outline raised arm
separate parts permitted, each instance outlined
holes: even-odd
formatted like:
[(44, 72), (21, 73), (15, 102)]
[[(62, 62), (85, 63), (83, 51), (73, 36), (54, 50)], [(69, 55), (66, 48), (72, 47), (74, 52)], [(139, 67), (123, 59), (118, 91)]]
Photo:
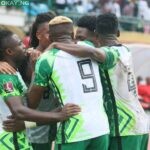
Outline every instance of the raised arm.
[(104, 62), (106, 58), (106, 54), (105, 53), (102, 49), (98, 48), (96, 48), (89, 46), (82, 45), (76, 44), (68, 44), (56, 42), (55, 42), (48, 48), (53, 48), (51, 47), (55, 48), (60, 49), (66, 52), (76, 56), (83, 57), (90, 57), (95, 60), (100, 62)]

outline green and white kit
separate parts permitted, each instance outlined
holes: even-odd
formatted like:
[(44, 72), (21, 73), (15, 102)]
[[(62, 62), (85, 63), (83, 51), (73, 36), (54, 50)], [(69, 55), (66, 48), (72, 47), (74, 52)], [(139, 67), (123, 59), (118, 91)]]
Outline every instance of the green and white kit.
[(43, 53), (37, 62), (35, 72), (35, 77), (34, 84), (45, 87), (49, 85), (53, 91), (54, 95), (58, 97), (61, 104), (63, 105), (67, 103), (73, 103), (79, 105), (81, 108), (81, 113), (60, 124), (58, 129), (56, 142), (59, 144), (62, 143), (68, 143), (81, 141), (93, 138), (104, 135), (109, 133), (109, 128), (107, 116), (103, 106), (103, 100), (102, 96), (103, 96), (102, 88), (100, 80), (99, 68), (97, 63), (93, 61), (89, 58), (81, 58), (75, 57), (65, 52), (55, 49), (53, 49), (44, 53)]
[(11, 113), (8, 107), (5, 102), (7, 101), (9, 97), (18, 96), (23, 96), (25, 93), (27, 89), (24, 82), (23, 81), (19, 73), (17, 71), (16, 75), (2, 74), (0, 74), (0, 96), (1, 94), (0, 102), (1, 106), (0, 107), (0, 149), (3, 150), (12, 150), (16, 148), (14, 147), (18, 147), (19, 149), (20, 150), (32, 150), (32, 148), (28, 142), (24, 131), (20, 132), (12, 133), (13, 132), (8, 132), (4, 131), (2, 127), (2, 123), (7, 117), (7, 116), (11, 115)]
[(105, 51), (106, 55), (106, 61), (102, 64), (100, 64), (101, 72), (104, 91), (104, 97), (106, 109), (109, 118), (111, 135), (114, 136), (115, 134), (114, 126), (115, 128), (114, 122), (115, 118), (112, 114), (114, 113), (112, 107), (111, 101), (108, 99), (111, 99), (108, 90), (108, 85), (107, 85), (103, 69), (108, 69), (108, 73), (110, 78), (110, 80), (115, 98), (116, 103), (117, 107), (119, 128), (119, 132), (121, 136), (138, 135), (149, 133), (149, 127), (148, 118), (140, 104), (138, 97), (136, 84), (135, 77), (133, 71), (132, 59), (131, 52), (124, 46), (120, 45), (118, 46), (113, 46), (109, 47), (105, 46), (106, 47), (100, 47)]

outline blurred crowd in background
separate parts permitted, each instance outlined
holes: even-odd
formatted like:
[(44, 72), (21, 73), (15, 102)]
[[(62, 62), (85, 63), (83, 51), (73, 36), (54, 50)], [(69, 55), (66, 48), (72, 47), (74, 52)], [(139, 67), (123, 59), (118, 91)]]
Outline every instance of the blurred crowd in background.
[(56, 1), (55, 5), (57, 9), (65, 9), (65, 11), (76, 11), (80, 13), (94, 12), (103, 13), (109, 12), (114, 13), (118, 16), (116, 17), (121, 17), (121, 15), (128, 16), (140, 17), (147, 20), (150, 20), (150, 16), (147, 14), (150, 14), (150, 10), (149, 5), (150, 7), (150, 1), (148, 0), (83, 0), (85, 1), (77, 0), (56, 0)]
[(72, 15), (68, 17), (75, 17), (71, 19), (73, 19), (81, 15), (88, 13), (97, 14), (109, 12), (116, 14), (116, 16), (120, 18), (121, 26), (122, 30), (125, 30), (132, 31), (132, 30), (141, 32), (150, 33), (150, 0), (31, 0), (29, 6), (18, 7), (6, 6), (8, 7), (2, 6), (1, 6), (0, 10), (0, 14), (3, 13), (8, 13), (21, 15), (19, 14), (25, 14), (31, 17), (35, 16), (40, 13), (50, 11), (48, 10), (53, 10), (59, 14), (66, 13), (71, 13)]
[[(84, 14), (89, 12), (94, 13), (104, 13), (109, 12), (114, 13), (118, 16), (116, 17), (126, 16), (130, 16), (139, 17), (146, 20), (150, 20), (150, 0), (48, 0), (32, 0), (29, 7), (31, 8), (29, 10), (28, 6), (25, 6), (21, 8), (25, 13), (32, 15), (36, 15), (42, 12), (45, 12), (50, 9), (61, 10), (66, 11), (64, 12), (72, 11), (72, 12)], [(7, 7), (7, 9), (12, 9), (12, 7)]]
[(150, 110), (150, 77), (146, 77), (144, 80), (140, 75), (138, 78), (137, 76), (137, 83), (138, 87), (139, 99), (142, 105), (145, 110)]

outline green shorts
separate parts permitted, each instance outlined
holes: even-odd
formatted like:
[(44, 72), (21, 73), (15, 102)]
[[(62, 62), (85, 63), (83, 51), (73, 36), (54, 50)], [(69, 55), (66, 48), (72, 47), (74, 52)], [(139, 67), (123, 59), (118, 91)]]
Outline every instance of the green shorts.
[(101, 136), (91, 139), (83, 141), (70, 143), (63, 144), (59, 145), (61, 144), (56, 144), (55, 146), (55, 150), (59, 150), (59, 147), (62, 150), (108, 150), (109, 142), (109, 135), (104, 135), (102, 136)]
[(33, 150), (51, 150), (51, 147), (52, 143), (50, 142), (48, 143), (41, 143), (43, 144), (32, 143)]
[[(149, 134), (144, 134), (142, 135), (126, 136), (122, 136), (121, 139), (122, 146), (122, 150), (147, 150), (148, 144)], [(118, 150), (117, 139), (116, 137), (111, 137), (110, 139), (110, 143), (109, 150)]]

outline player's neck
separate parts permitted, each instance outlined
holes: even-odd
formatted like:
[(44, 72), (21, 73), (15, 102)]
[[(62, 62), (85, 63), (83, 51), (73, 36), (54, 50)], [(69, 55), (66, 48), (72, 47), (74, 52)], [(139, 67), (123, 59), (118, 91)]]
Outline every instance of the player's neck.
[(102, 46), (114, 46), (120, 44), (120, 42), (115, 40), (106, 40), (102, 42), (101, 45)]
[(111, 46), (120, 44), (120, 43), (117, 38), (116, 36), (107, 36), (105, 37), (104, 35), (102, 38), (101, 36), (100, 44), (101, 42), (101, 46)]
[(41, 52), (45, 52), (43, 51), (48, 47), (43, 46), (39, 44), (37, 48), (35, 48)]
[(5, 61), (16, 70), (17, 70), (18, 67), (16, 63), (12, 60), (5, 58), (7, 59), (2, 60)]
[(73, 43), (73, 40), (71, 36), (65, 36), (67, 35), (63, 36), (60, 36), (56, 38), (55, 38), (54, 42), (58, 42), (67, 43)]

